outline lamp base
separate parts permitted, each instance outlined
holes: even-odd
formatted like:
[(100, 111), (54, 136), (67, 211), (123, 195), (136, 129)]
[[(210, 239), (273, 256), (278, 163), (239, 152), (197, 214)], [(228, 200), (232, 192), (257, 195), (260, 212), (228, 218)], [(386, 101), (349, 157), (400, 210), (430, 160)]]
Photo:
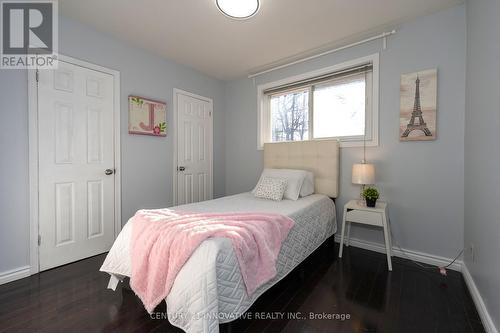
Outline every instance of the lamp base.
[(363, 193), (365, 189), (366, 185), (364, 183), (361, 187), (360, 192), (360, 201), (364, 201)]

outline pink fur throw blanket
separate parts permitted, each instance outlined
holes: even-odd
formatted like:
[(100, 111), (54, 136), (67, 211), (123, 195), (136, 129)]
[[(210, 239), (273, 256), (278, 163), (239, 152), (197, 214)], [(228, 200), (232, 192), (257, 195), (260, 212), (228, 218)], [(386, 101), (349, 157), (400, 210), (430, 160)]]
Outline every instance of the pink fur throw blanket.
[(130, 283), (132, 289), (142, 301), (147, 311), (151, 313), (160, 302), (167, 297), (178, 273), (186, 262), (201, 243), (208, 238), (219, 237), (231, 239), (248, 295), (250, 295), (260, 286), (271, 279), (276, 275), (276, 261), (282, 244), (294, 224), (293, 220), (283, 215), (264, 213), (190, 213), (165, 209), (158, 210), (141, 210), (136, 213), (132, 220), (131, 256), (132, 268)]

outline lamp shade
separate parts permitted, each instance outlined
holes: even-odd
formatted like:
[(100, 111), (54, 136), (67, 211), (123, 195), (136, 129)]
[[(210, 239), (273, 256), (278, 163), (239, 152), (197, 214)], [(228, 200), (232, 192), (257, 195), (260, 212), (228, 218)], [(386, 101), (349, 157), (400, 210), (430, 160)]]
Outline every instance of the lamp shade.
[(355, 184), (359, 184), (363, 185), (370, 184), (374, 184), (375, 182), (375, 168), (373, 164), (366, 164), (362, 163), (364, 164), (354, 164), (352, 168), (352, 183)]

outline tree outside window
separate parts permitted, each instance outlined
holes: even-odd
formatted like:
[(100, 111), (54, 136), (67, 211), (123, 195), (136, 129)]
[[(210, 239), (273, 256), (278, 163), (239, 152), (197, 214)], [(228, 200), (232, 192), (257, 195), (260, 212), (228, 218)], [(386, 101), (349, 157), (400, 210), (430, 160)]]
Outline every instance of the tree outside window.
[(271, 97), (271, 118), (272, 142), (307, 140), (309, 136), (309, 130), (308, 126), (309, 120), (309, 90), (300, 90), (277, 95)]

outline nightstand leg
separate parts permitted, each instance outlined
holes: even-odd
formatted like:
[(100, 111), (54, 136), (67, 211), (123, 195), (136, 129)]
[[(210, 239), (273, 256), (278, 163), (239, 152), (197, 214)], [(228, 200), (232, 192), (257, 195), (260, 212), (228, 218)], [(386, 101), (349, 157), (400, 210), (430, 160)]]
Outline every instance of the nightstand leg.
[(346, 221), (347, 227), (347, 231), (346, 240), (345, 242), (347, 248), (350, 244), (350, 239), (351, 225), (352, 223), (348, 221)]
[[(387, 225), (388, 233), (389, 242), (391, 253), (391, 257), (393, 257), (394, 256), (393, 251), (392, 236), (390, 224), (390, 220), (388, 217), (386, 221)], [(386, 216), (388, 216), (387, 214)]]
[(387, 258), (388, 266), (389, 271), (392, 271), (392, 252), (390, 234), (389, 227), (387, 223), (386, 215), (384, 213), (382, 217), (383, 218), (384, 230), (384, 234), (386, 250), (386, 254)]
[(339, 258), (342, 258), (343, 249), (344, 239), (346, 221), (346, 215), (347, 211), (348, 210), (344, 209), (343, 216), (342, 228), (341, 235), (341, 239), (339, 251)]

